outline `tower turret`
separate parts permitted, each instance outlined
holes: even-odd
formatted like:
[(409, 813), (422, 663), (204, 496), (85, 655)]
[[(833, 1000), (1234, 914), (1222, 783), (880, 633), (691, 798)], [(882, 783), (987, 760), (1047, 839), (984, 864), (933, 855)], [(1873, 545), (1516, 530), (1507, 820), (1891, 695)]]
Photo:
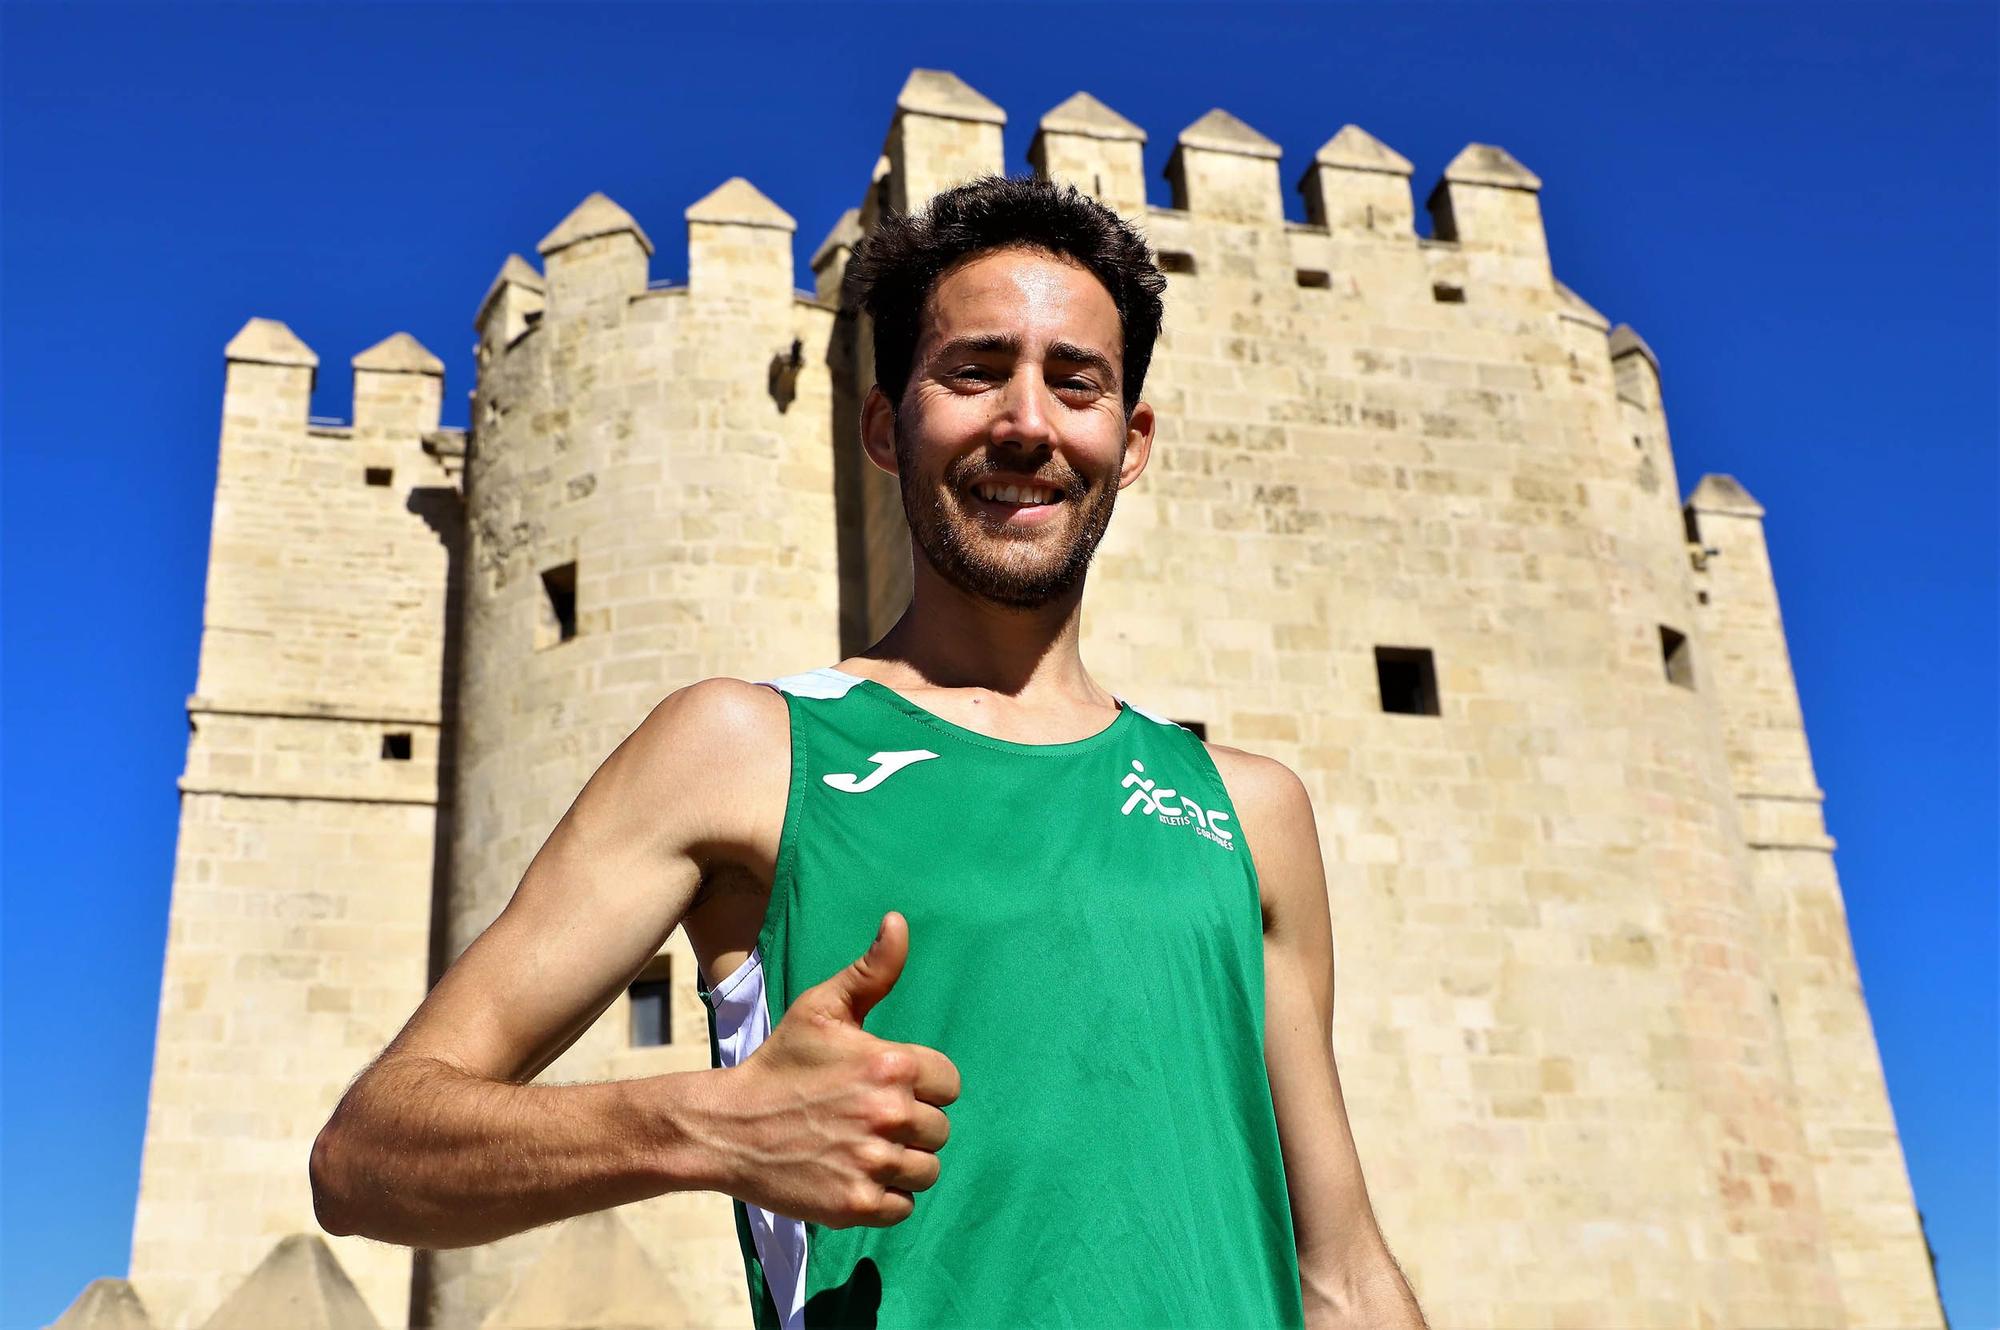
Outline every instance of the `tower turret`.
[[(446, 600), (458, 519), (457, 491), (418, 435), (436, 427), (441, 366), (411, 338), (397, 335), (356, 357), (356, 426), (310, 422), (307, 412), (318, 357), (282, 323), (256, 318), (229, 342), (199, 675), (187, 704), (189, 731), (145, 1150), (132, 1240), (131, 1279), (161, 1327), (200, 1324), (286, 1234), (316, 1229), (307, 1166), (312, 1143), (352, 1076), (392, 1038), (426, 990), (437, 813)], [(403, 1324), (412, 1267), (407, 1251), (344, 1237), (330, 1246), (380, 1321)]]
[(1278, 164), (1283, 152), (1278, 145), (1229, 112), (1216, 107), (1181, 131), (1164, 173), (1170, 184), (1174, 208), (1222, 221), (1275, 223), (1282, 221), (1282, 204), (1278, 183)]
[(939, 191), (973, 178), (1005, 171), (1002, 130), (1006, 122), (1005, 112), (954, 74), (941, 70), (914, 69), (900, 93), (884, 151), (890, 163), (889, 207), (898, 212), (914, 212)]
[(1413, 234), (1413, 208), (1409, 181), (1414, 167), (1407, 159), (1355, 124), (1347, 124), (1322, 146), (1297, 186), (1304, 200), (1308, 223), (1339, 231), (1401, 237)]
[(816, 294), (823, 303), (837, 306), (848, 259), (862, 235), (857, 208), (849, 208), (843, 212), (812, 255), (810, 264), (815, 280)]
[(1029, 149), (1029, 161), (1038, 177), (1067, 181), (1132, 221), (1143, 224), (1146, 211), (1143, 152), (1147, 136), (1143, 130), (1087, 92), (1079, 91), (1045, 114)]
[(538, 251), (544, 258), (549, 318), (561, 321), (591, 310), (607, 320), (613, 318), (620, 302), (645, 291), (653, 243), (632, 216), (601, 192), (593, 192), (539, 242)]
[(1661, 408), (1660, 368), (1658, 359), (1649, 346), (1629, 325), (1620, 323), (1608, 335), (1608, 352), (1613, 365), (1619, 396), (1645, 412), (1658, 412)]
[(792, 292), (792, 243), (796, 221), (742, 177), (733, 177), (684, 211), (688, 227), (690, 293), (697, 300), (732, 298), (780, 304), (788, 302)]
[(542, 277), (527, 260), (518, 254), (509, 254), (483, 298), (474, 319), (474, 327), (479, 334), (478, 357), (482, 366), (488, 357), (504, 349), (527, 330), (533, 321), (541, 316), (546, 307), (546, 286)]
[(1546, 288), (1552, 280), (1547, 245), (1538, 201), (1541, 179), (1498, 146), (1473, 143), (1462, 150), (1449, 165), (1427, 201), (1435, 239), (1457, 243), (1466, 251), (1508, 260), (1493, 268), (1510, 285)]
[(385, 436), (415, 445), (422, 435), (439, 428), (444, 367), (441, 361), (407, 333), (399, 332), (354, 356), (353, 425), (358, 435)]
[[(793, 218), (747, 181), (733, 178), (685, 209), (689, 265), (686, 284), (645, 289), (650, 242), (636, 219), (596, 194), (545, 238), (549, 313), (484, 361), (475, 397), (478, 429), (466, 472), (468, 546), (458, 711), (455, 832), (440, 906), (443, 961), (454, 959), (497, 915), (589, 775), (670, 691), (710, 676), (762, 678), (834, 659), (838, 609), (827, 351), (834, 313), (793, 291)], [(692, 950), (677, 931), (634, 980), (663, 1011), (656, 1042), (639, 1042), (630, 994), (623, 994), (541, 1075), (552, 1080), (623, 1078), (707, 1067), (709, 1054)], [(570, 1228), (533, 1230), (484, 1246), (424, 1255), (422, 1314), (437, 1325), (479, 1325), (498, 1308), (546, 1307), (542, 1289), (564, 1276)], [(618, 1212), (669, 1270), (688, 1307), (723, 1307), (743, 1292), (729, 1207), (710, 1194), (664, 1196)], [(617, 1306), (649, 1293), (636, 1286), (607, 1292)]]
[(273, 319), (251, 318), (224, 348), (228, 374), (225, 385), (225, 411), (247, 405), (257, 398), (274, 399), (278, 409), (264, 419), (292, 424), (295, 418), (289, 408), (302, 391), (308, 400), (315, 380), (318, 357), (285, 323)]
[(1703, 477), (1686, 503), (1686, 527), (1701, 593), (1699, 616), (1712, 692), (1719, 700), (1731, 775), (1772, 956), (1772, 998), (1783, 1020), (1818, 1192), (1828, 1217), (1828, 1244), (1850, 1326), (1937, 1326), (1942, 1317), (1848, 930), (1844, 901), (1823, 819), (1824, 792), (1817, 784), (1778, 601), (1761, 504), (1732, 476), (1712, 474)]

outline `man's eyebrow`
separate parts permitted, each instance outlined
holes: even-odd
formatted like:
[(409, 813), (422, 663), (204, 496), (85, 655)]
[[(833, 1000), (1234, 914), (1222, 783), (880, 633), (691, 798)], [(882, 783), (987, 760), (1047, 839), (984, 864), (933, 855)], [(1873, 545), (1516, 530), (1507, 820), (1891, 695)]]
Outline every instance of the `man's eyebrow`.
[[(967, 334), (940, 344), (933, 356), (938, 360), (946, 360), (962, 354), (1019, 354), (1022, 343), (1016, 335), (1002, 333)], [(1059, 340), (1049, 345), (1048, 360), (1084, 365), (1095, 370), (1109, 379), (1117, 378), (1118, 367), (1102, 353)]]
[(1049, 360), (1061, 361), (1084, 365), (1096, 370), (1108, 379), (1116, 379), (1118, 370), (1111, 360), (1100, 352), (1065, 342), (1057, 342), (1050, 345), (1048, 355)]
[(1018, 354), (1022, 343), (1016, 335), (998, 333), (964, 335), (951, 339), (940, 345), (934, 354), (936, 359), (945, 359), (964, 354), (990, 354), (995, 353)]

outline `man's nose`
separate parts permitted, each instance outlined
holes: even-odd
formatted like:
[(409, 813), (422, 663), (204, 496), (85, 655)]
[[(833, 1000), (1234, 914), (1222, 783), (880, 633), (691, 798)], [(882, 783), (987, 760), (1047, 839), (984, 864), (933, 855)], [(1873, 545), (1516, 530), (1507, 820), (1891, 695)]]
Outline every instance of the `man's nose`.
[(1003, 395), (1002, 409), (991, 430), (991, 438), (997, 444), (1031, 450), (1052, 445), (1054, 441), (1053, 422), (1048, 392), (1039, 370), (1023, 367), (1011, 375)]

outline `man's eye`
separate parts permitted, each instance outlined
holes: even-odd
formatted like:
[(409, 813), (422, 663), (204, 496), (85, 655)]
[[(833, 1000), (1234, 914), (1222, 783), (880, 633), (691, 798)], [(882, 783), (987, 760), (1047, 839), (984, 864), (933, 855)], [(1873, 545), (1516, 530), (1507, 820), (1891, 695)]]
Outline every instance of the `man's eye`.
[(1087, 379), (1071, 377), (1061, 380), (1056, 385), (1058, 389), (1067, 392), (1094, 393), (1100, 391), (1097, 384)]
[(951, 377), (963, 379), (988, 380), (996, 377), (992, 371), (982, 366), (967, 366), (954, 371)]

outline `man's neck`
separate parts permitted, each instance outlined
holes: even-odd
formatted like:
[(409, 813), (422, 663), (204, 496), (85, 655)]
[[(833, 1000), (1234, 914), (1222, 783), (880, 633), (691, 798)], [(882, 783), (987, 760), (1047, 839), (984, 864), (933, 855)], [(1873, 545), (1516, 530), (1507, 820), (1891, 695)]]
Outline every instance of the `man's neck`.
[(969, 593), (945, 580), (920, 555), (915, 558), (912, 602), (892, 629), (860, 658), (882, 665), (881, 682), (919, 688), (988, 690), (1029, 709), (1114, 705), (1111, 696), (1091, 679), (1080, 658), (1079, 643), (1083, 584), (1039, 607), (1028, 609), (1002, 605)]

